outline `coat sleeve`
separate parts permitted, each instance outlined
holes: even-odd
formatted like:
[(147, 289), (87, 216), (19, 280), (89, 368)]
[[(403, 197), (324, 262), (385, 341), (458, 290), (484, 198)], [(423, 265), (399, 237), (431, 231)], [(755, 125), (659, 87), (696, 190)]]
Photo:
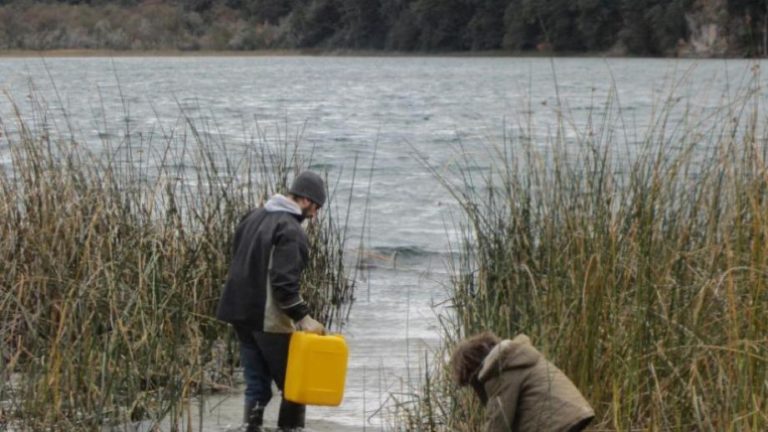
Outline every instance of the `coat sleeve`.
[(489, 396), (486, 406), (484, 432), (507, 432), (511, 431), (518, 414), (518, 404), (520, 397), (521, 385), (519, 377), (504, 376), (514, 374), (520, 372), (510, 371), (499, 377), (502, 382), (501, 386), (497, 392)]
[(270, 271), (270, 280), (277, 305), (293, 320), (297, 322), (309, 314), (309, 308), (301, 296), (299, 283), (302, 272), (306, 264), (308, 248), (305, 235), (296, 224), (280, 224), (276, 232), (272, 257), (272, 267)]

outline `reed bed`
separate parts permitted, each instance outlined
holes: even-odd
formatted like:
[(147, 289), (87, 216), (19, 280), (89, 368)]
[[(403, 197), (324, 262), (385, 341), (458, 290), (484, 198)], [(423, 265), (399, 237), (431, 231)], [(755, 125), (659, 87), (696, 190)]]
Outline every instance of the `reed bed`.
[[(46, 104), (33, 104), (34, 110), (24, 113), (16, 107), (16, 116), (0, 126), (0, 146), (11, 159), (0, 171), (0, 371), (0, 429), (25, 430), (121, 430), (134, 421), (169, 422), (173, 430), (188, 423), (190, 399), (206, 392), (231, 388), (237, 359), (235, 343), (228, 326), (214, 320), (216, 304), (227, 272), (233, 229), (249, 208), (263, 203), (274, 191), (284, 191), (293, 174), (309, 163), (299, 135), (289, 128), (270, 134), (258, 128), (241, 147), (230, 144), (212, 134), (207, 126), (181, 113), (177, 122), (165, 130), (134, 130), (128, 121), (96, 146), (78, 138), (66, 118), (42, 107)], [(312, 263), (304, 276), (304, 290), (314, 315), (333, 328), (340, 329), (352, 303), (353, 285), (346, 276), (343, 263), (343, 231), (332, 200), (310, 230)]]
[(768, 431), (768, 146), (768, 123), (760, 106), (761, 89), (756, 80), (713, 111), (697, 111), (673, 93), (661, 103), (644, 131), (629, 130), (614, 93), (601, 111), (595, 110), (583, 127), (577, 127), (566, 112), (554, 111), (560, 123), (547, 143), (535, 142), (530, 128), (510, 135), (483, 155), (468, 155), (449, 170), (432, 169), (460, 205), (463, 213), (459, 259), (452, 263), (451, 311), (441, 317), (445, 345), (432, 362), (421, 387), (396, 407), (398, 430), (482, 431), (483, 410), (469, 389), (457, 389), (449, 380), (444, 357), (459, 339), (488, 328), (505, 338), (526, 332), (536, 346), (566, 372), (594, 406), (597, 414), (592, 430), (639, 431)]

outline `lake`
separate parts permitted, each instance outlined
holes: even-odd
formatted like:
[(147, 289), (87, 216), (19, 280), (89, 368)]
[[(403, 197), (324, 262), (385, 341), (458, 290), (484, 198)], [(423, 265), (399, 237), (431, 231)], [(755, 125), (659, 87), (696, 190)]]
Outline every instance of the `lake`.
[[(55, 116), (54, 127), (64, 132), (70, 128), (97, 152), (105, 138), (120, 135), (126, 126), (135, 134), (160, 134), (190, 118), (235, 158), (253, 135), (300, 137), (314, 169), (327, 171), (330, 178), (339, 180), (335, 188), (342, 197), (350, 194), (352, 165), (357, 157), (358, 169), (348, 248), (353, 255), (362, 244), (368, 262), (357, 274), (357, 300), (345, 330), (350, 344), (351, 356), (345, 401), (340, 408), (308, 408), (308, 422), (344, 426), (351, 430), (384, 430), (390, 423), (385, 406), (390, 395), (413, 392), (424, 369), (424, 356), (439, 345), (439, 327), (436, 315), (448, 297), (448, 264), (460, 217), (451, 197), (425, 164), (444, 174), (468, 155), (482, 174), (493, 159), (493, 147), (528, 130), (534, 146), (545, 153), (562, 117), (576, 129), (564, 129), (568, 141), (578, 146), (579, 130), (608, 110), (621, 113), (617, 135), (625, 157), (638, 150), (639, 133), (651, 125), (662, 107), (672, 105), (671, 124), (687, 109), (700, 113), (701, 122), (707, 114), (746, 91), (753, 75), (764, 81), (758, 62), (735, 60), (708, 60), (555, 58), (379, 57), (266, 57), (137, 57), (115, 58), (0, 58), (0, 88), (10, 96), (0, 100), (0, 114), (5, 124), (12, 124), (11, 99), (29, 114), (34, 95), (42, 97)], [(225, 430), (241, 420), (242, 395), (236, 394), (207, 403), (205, 430)], [(0, 163), (8, 163), (7, 149), (0, 147)], [(370, 215), (366, 231), (363, 227), (366, 200)], [(612, 107), (605, 105), (612, 94)]]

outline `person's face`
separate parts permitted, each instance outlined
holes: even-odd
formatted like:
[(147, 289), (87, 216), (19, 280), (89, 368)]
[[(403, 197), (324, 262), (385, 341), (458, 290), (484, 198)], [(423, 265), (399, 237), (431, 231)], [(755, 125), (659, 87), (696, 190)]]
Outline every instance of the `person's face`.
[(306, 219), (312, 219), (316, 216), (319, 211), (321, 207), (312, 201), (304, 197), (299, 197), (298, 202), (300, 209), (301, 207), (302, 215)]

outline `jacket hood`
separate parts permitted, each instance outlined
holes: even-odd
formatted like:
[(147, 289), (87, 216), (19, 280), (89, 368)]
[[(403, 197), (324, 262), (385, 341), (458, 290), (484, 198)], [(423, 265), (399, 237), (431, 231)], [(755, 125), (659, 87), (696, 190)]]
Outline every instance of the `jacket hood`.
[(280, 194), (276, 194), (268, 200), (265, 206), (265, 210), (268, 212), (287, 212), (296, 216), (302, 217), (302, 211), (296, 203), (290, 199)]
[(532, 346), (529, 338), (525, 335), (521, 334), (510, 340), (503, 340), (491, 350), (483, 361), (478, 377), (479, 381), (485, 381), (509, 369), (529, 367), (533, 365), (541, 358), (541, 354)]

